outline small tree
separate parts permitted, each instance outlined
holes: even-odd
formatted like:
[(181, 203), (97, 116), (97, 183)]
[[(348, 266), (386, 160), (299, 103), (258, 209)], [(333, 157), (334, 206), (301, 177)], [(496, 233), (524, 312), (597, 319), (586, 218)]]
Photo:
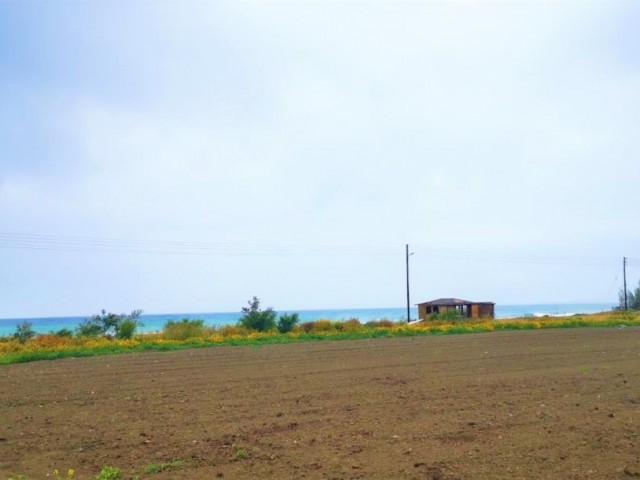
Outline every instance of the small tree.
[(248, 307), (242, 307), (243, 316), (239, 319), (238, 324), (248, 329), (262, 331), (266, 331), (274, 329), (276, 326), (276, 313), (271, 307), (263, 311), (260, 307), (260, 301), (255, 295), (252, 300), (248, 301)]
[[(640, 309), (640, 281), (639, 286), (634, 290), (627, 290), (627, 305), (629, 309), (638, 310)], [(625, 300), (624, 289), (621, 289), (619, 293), (619, 309), (625, 309)]]
[(102, 323), (94, 317), (90, 319), (86, 319), (81, 322), (76, 328), (76, 332), (78, 336), (87, 337), (96, 337), (100, 336), (104, 334), (104, 329)]
[(15, 332), (13, 336), (21, 343), (24, 343), (35, 336), (36, 334), (32, 327), (32, 322), (24, 321), (17, 324)]
[(80, 336), (102, 336), (122, 338), (131, 338), (135, 332), (137, 328), (142, 327), (143, 323), (139, 319), (143, 310), (135, 310), (128, 315), (124, 314), (107, 313), (103, 308), (100, 315), (94, 315), (89, 319), (85, 319), (77, 328), (77, 334)]
[(284, 314), (280, 316), (278, 321), (277, 328), (280, 333), (285, 333), (290, 332), (293, 328), (299, 321), (299, 316), (297, 312), (292, 314)]
[(126, 318), (119, 324), (116, 330), (116, 337), (119, 339), (131, 339), (135, 333), (137, 329), (141, 324), (138, 320), (130, 318)]

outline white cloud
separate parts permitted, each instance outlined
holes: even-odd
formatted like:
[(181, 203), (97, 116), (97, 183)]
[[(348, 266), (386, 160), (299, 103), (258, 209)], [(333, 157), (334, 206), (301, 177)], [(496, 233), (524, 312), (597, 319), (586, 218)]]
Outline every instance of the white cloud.
[[(616, 28), (628, 7), (566, 3), (455, 3), (218, 4), (154, 5), (143, 11), (130, 4), (120, 16), (105, 6), (84, 25), (69, 21), (59, 54), (64, 70), (51, 71), (23, 103), (26, 87), (11, 104), (32, 131), (46, 161), (35, 162), (27, 149), (11, 148), (13, 161), (25, 161), (22, 168), (0, 164), (0, 221), (17, 231), (133, 238), (270, 243), (411, 244), (473, 252), (566, 253), (580, 247), (587, 255), (619, 254), (640, 237), (634, 218), (640, 206), (635, 190), (640, 173), (634, 164), (638, 146), (634, 129), (640, 112), (640, 77), (631, 54), (620, 55)], [(227, 308), (263, 288), (283, 306), (379, 305), (399, 303), (391, 278), (402, 275), (402, 266), (384, 258), (264, 258), (216, 259), (214, 270), (203, 267), (203, 261), (126, 256), (70, 261), (69, 270), (80, 277), (89, 275), (89, 265), (116, 279), (118, 269), (133, 272), (121, 281), (140, 296), (152, 310)], [(504, 283), (531, 273), (523, 266), (510, 274), (487, 274), (482, 262), (467, 274), (484, 282), (465, 280), (465, 270), (424, 254), (424, 266), (416, 274), (416, 288), (423, 290), (468, 288), (469, 297), (527, 298)], [(530, 278), (531, 300), (551, 297), (564, 283), (550, 284), (543, 269)], [(125, 294), (105, 280), (100, 287), (113, 299)], [(602, 300), (600, 289), (585, 286), (585, 297)], [(206, 308), (213, 289), (225, 300)], [(48, 112), (46, 125), (28, 119), (41, 117), (40, 109)], [(87, 297), (95, 301), (95, 291), (86, 286)], [(57, 33), (63, 25), (49, 25)]]

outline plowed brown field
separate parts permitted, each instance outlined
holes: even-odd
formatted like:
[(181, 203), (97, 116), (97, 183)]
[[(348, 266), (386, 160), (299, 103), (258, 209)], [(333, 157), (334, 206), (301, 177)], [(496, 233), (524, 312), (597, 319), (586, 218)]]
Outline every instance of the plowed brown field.
[[(46, 361), (0, 367), (0, 479), (22, 473), (30, 479), (51, 478), (54, 468), (76, 470), (75, 478), (90, 479), (105, 465), (119, 466), (124, 478), (257, 479), (545, 479), (628, 479), (640, 477), (640, 328), (605, 329), (573, 329), (311, 343), (249, 347), (229, 347)], [(157, 473), (145, 473), (145, 466), (183, 460), (183, 465)]]

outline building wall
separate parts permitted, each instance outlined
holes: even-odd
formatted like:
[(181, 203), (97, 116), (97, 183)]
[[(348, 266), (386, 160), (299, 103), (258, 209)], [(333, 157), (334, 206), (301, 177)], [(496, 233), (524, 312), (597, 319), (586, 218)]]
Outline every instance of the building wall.
[(494, 310), (494, 305), (492, 304), (480, 304), (479, 303), (478, 308), (479, 313), (478, 318), (494, 318), (495, 315)]
[[(489, 303), (472, 303), (466, 309), (466, 316), (469, 318), (494, 318), (494, 305)], [(448, 306), (438, 306), (422, 305), (418, 304), (418, 315), (419, 319), (426, 320), (428, 316), (429, 316), (436, 311), (443, 313), (450, 310), (456, 310), (459, 306), (452, 305)]]

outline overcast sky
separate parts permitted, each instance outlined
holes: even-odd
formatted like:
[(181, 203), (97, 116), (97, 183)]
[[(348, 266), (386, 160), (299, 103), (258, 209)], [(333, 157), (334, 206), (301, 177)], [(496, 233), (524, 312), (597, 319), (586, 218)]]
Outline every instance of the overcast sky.
[(0, 317), (89, 315), (103, 309), (120, 312), (141, 308), (148, 313), (236, 311), (254, 294), (276, 309), (404, 306), (405, 244), (411, 244), (412, 301), (451, 297), (500, 303), (615, 302), (622, 283), (622, 256), (631, 257), (628, 281), (636, 286), (640, 272), (640, 1), (498, 2), (480, 1), (405, 2), (29, 2), (0, 0)]

